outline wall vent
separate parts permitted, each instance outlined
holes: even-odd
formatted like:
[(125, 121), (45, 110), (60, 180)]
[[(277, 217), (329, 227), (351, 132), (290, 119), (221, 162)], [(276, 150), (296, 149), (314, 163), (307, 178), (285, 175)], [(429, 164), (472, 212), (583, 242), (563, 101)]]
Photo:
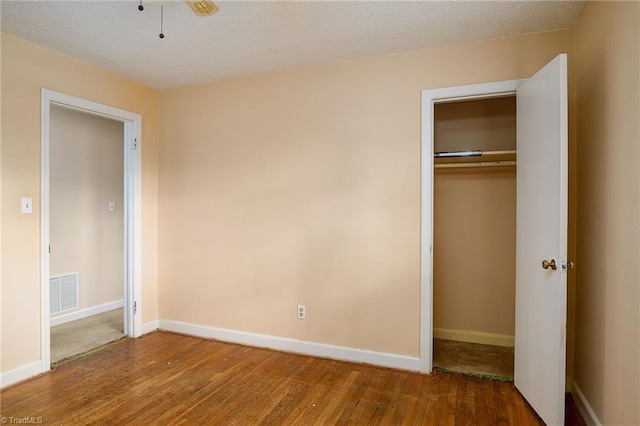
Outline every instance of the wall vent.
[(78, 272), (71, 273), (54, 276), (50, 278), (50, 313), (52, 314), (79, 307), (78, 306)]

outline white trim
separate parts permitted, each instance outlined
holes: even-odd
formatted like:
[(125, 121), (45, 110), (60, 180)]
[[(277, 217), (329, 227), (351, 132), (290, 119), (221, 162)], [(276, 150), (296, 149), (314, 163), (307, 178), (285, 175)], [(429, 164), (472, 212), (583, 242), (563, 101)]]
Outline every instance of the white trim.
[(462, 342), (475, 343), (489, 345), (508, 347), (515, 347), (515, 336), (510, 335), (464, 330), (460, 330), (442, 329), (434, 328), (433, 333), (434, 338)]
[[(132, 337), (138, 337), (141, 333), (142, 310), (141, 301), (141, 267), (142, 263), (141, 246), (142, 217), (141, 212), (141, 145), (142, 115), (42, 88), (41, 94), (41, 178), (40, 235), (41, 247), (40, 252), (41, 266), (40, 270), (41, 292), (40, 302), (41, 308), (41, 369), (37, 373), (50, 371), (50, 330), (51, 324), (49, 310), (49, 275), (50, 271), (49, 256), (50, 232), (49, 213), (49, 180), (50, 110), (53, 105), (117, 121), (124, 122), (125, 173), (125, 222), (127, 226), (125, 242), (125, 317), (125, 333)], [(137, 301), (137, 311), (134, 315), (130, 306)], [(132, 151), (133, 138), (137, 140), (137, 149)]]
[(499, 82), (424, 90), (422, 92), (422, 100), (421, 163), (421, 265), (420, 350), (421, 372), (432, 372), (433, 320), (433, 256), (432, 252), (433, 240), (433, 140), (433, 119), (434, 107), (435, 103), (503, 96), (514, 94), (519, 85), (526, 80), (512, 80)]
[(113, 310), (121, 308), (124, 306), (124, 299), (119, 300), (79, 310), (65, 314), (50, 317), (50, 326), (52, 327), (73, 321), (85, 318)]
[(50, 274), (49, 253), (50, 236), (49, 227), (49, 152), (50, 110), (51, 101), (48, 93), (43, 90), (41, 94), (41, 165), (40, 176), (41, 180), (40, 197), (40, 240), (41, 246), (40, 250), (41, 298), (40, 296), (41, 320), (41, 371), (35, 372), (34, 375), (41, 372), (45, 372), (50, 370), (50, 293), (49, 278)]
[(595, 413), (588, 401), (575, 381), (572, 381), (571, 387), (572, 389), (571, 394), (578, 397), (574, 399), (580, 413), (585, 421), (586, 424), (590, 426), (602, 426), (602, 424)]
[[(126, 227), (125, 236), (126, 245), (125, 249), (127, 258), (124, 283), (125, 299), (129, 303), (125, 303), (125, 334), (135, 338), (142, 335), (142, 240), (142, 133), (142, 117), (138, 114), (134, 114), (135, 120), (125, 121), (124, 135), (125, 141), (124, 147), (125, 169), (125, 187), (124, 210)], [(135, 314), (133, 310), (134, 302), (136, 305)]]
[(6, 387), (25, 380), (37, 375), (41, 373), (41, 361), (36, 361), (24, 365), (9, 371), (0, 374), (0, 388), (2, 389)]
[(420, 371), (420, 358), (400, 355), (311, 342), (268, 335), (251, 333), (227, 329), (198, 325), (177, 321), (160, 319), (157, 327), (162, 330), (228, 342), (301, 354), (344, 361), (354, 362), (384, 367), (413, 371)]
[(158, 330), (159, 326), (158, 325), (158, 320), (153, 320), (142, 325), (142, 335), (147, 334)]

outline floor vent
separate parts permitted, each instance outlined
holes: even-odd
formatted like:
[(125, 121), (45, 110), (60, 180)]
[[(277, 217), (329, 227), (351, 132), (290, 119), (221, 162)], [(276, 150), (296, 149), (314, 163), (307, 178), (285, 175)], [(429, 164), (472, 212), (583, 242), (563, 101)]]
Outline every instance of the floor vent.
[(52, 314), (79, 307), (78, 306), (78, 272), (54, 276), (50, 278), (50, 313)]

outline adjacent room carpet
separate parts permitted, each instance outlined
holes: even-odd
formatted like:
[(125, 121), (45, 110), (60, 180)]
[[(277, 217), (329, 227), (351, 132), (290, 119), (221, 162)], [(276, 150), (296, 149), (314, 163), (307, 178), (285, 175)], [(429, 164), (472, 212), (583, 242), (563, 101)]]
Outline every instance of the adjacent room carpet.
[(58, 362), (81, 354), (101, 346), (121, 339), (125, 337), (124, 330), (124, 317), (123, 308), (121, 308), (100, 314), (56, 326), (51, 328), (51, 363), (53, 364)]
[(491, 377), (491, 378), (513, 380), (514, 374), (514, 350), (513, 348), (438, 339), (434, 339), (434, 367), (445, 371)]

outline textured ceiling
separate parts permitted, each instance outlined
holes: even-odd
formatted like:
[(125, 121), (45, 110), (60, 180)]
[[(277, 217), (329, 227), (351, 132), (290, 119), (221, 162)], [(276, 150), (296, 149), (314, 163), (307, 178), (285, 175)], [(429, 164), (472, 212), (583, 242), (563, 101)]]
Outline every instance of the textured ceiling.
[(221, 10), (216, 14), (208, 17), (197, 17), (183, 1), (168, 1), (164, 7), (164, 39), (159, 38), (160, 8), (151, 1), (143, 1), (144, 12), (137, 11), (138, 1), (3, 1), (0, 5), (2, 31), (24, 38), (134, 79), (156, 88), (174, 87), (242, 75), (358, 57), (390, 53), (480, 39), (566, 28), (574, 25), (584, 5), (582, 1), (329, 1), (216, 1)]

